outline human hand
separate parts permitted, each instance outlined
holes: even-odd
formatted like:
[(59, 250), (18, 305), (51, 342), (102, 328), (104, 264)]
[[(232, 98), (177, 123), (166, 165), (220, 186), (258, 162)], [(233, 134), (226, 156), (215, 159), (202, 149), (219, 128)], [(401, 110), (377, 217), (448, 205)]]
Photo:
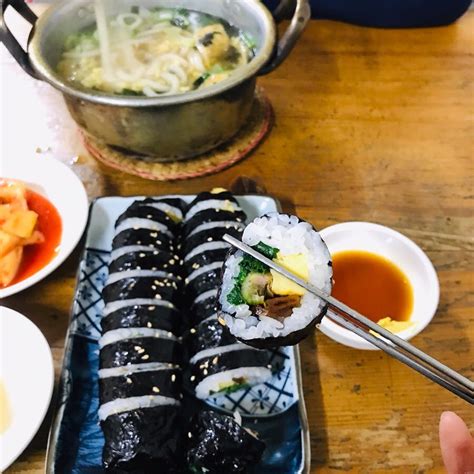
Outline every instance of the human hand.
[(453, 412), (443, 412), (440, 419), (439, 430), (440, 445), (443, 461), (448, 474), (474, 474), (474, 439), (464, 421), (457, 415)]

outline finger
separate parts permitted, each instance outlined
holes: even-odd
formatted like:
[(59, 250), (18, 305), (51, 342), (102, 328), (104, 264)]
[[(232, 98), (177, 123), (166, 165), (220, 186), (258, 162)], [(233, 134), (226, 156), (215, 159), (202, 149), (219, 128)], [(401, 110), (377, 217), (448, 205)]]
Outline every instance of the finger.
[(440, 419), (439, 434), (441, 450), (443, 461), (448, 474), (463, 474), (467, 472), (474, 472), (474, 440), (470, 433), (468, 428), (461, 418), (452, 412), (443, 412)]

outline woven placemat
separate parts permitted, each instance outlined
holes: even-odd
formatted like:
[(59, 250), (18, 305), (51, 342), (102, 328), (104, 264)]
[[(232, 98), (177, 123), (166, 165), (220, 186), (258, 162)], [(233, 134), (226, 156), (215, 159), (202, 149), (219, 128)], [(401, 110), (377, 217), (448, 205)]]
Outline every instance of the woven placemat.
[(163, 181), (184, 180), (215, 173), (229, 167), (249, 155), (264, 139), (271, 129), (273, 122), (273, 110), (269, 100), (260, 87), (256, 92), (255, 98), (251, 113), (245, 125), (233, 139), (209, 152), (194, 158), (173, 162), (153, 162), (149, 156), (146, 161), (138, 155), (132, 155), (126, 154), (104, 144), (83, 131), (84, 144), (91, 155), (102, 163), (112, 168), (150, 180)]

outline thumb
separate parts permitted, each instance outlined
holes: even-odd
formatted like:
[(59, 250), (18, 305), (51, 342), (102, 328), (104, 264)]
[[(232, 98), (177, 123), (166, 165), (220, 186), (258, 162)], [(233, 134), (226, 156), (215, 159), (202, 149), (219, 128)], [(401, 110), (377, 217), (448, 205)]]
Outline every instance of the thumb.
[(448, 474), (462, 474), (474, 472), (474, 439), (471, 435), (468, 428), (461, 418), (453, 412), (443, 412), (440, 419), (439, 432), (440, 444), (443, 461)]

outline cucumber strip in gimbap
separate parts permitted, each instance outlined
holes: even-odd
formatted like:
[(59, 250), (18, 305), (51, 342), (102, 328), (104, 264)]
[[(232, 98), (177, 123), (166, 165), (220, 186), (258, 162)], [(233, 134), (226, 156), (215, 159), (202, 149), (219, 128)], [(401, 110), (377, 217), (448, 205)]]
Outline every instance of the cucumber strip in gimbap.
[(166, 225), (160, 222), (157, 222), (150, 219), (134, 217), (130, 217), (123, 220), (118, 224), (115, 230), (115, 233), (117, 236), (124, 231), (132, 229), (132, 230), (145, 229), (161, 233), (171, 239), (175, 238), (173, 234)]
[[(315, 324), (319, 323), (327, 310), (327, 304), (319, 298), (247, 254), (233, 249), (226, 258), (222, 283), (218, 299), (219, 313), (219, 320), (228, 327), (232, 334), (247, 344), (262, 348), (296, 344), (310, 333)], [(273, 213), (256, 219), (245, 228), (242, 241), (327, 294), (330, 294), (332, 286), (332, 262), (328, 249), (318, 233), (311, 225), (294, 216)]]
[(100, 351), (100, 369), (125, 366), (129, 364), (151, 363), (152, 362), (178, 364), (182, 363), (183, 355), (182, 343), (169, 338), (141, 337), (121, 340), (104, 346)]
[(164, 367), (160, 370), (150, 371), (142, 371), (109, 377), (104, 377), (99, 379), (99, 384), (100, 402), (102, 405), (110, 402), (116, 399), (122, 399), (134, 397), (161, 395), (168, 398), (181, 399), (181, 388), (182, 384), (181, 379), (182, 375), (180, 369), (173, 369)]
[[(108, 284), (103, 288), (102, 295), (106, 304), (114, 301), (127, 300), (138, 298), (147, 298), (168, 301), (174, 304), (179, 297), (177, 290), (178, 288), (178, 281), (168, 275), (156, 276), (130, 276), (123, 275), (123, 277)], [(113, 275), (121, 275), (127, 272), (121, 272)]]
[(186, 458), (189, 470), (196, 474), (220, 474), (224, 473), (233, 474), (245, 473), (260, 462), (265, 448), (265, 443), (259, 439), (256, 433), (241, 426), (241, 419), (237, 416), (233, 417), (210, 411), (203, 411), (193, 418), (187, 431), (187, 449)]
[(177, 310), (161, 306), (149, 306), (144, 305), (140, 306), (128, 306), (120, 309), (112, 313), (101, 319), (101, 326), (103, 333), (112, 330), (121, 328), (144, 327), (156, 329), (161, 329), (172, 333), (179, 336), (182, 333), (184, 324), (180, 314)]
[(195, 355), (190, 361), (190, 370), (189, 381), (194, 389), (197, 398), (204, 399), (219, 393), (228, 393), (268, 381), (272, 376), (271, 353), (267, 351), (260, 351), (239, 343), (232, 345), (204, 350)]
[(163, 269), (164, 264), (168, 273), (175, 275), (179, 275), (182, 267), (181, 260), (177, 254), (144, 246), (127, 246), (114, 250), (111, 254), (109, 266), (109, 273), (113, 273), (130, 270), (155, 270)]
[(119, 232), (115, 235), (112, 244), (112, 249), (120, 249), (129, 246), (136, 245), (149, 247), (154, 250), (161, 250), (173, 253), (176, 247), (175, 241), (173, 236), (166, 235), (154, 229), (137, 227), (136, 229), (131, 227)]
[(116, 227), (119, 227), (121, 223), (128, 219), (136, 218), (149, 220), (164, 225), (168, 230), (174, 234), (177, 232), (178, 228), (177, 222), (164, 211), (151, 206), (144, 205), (143, 203), (134, 203), (116, 220)]
[(160, 472), (172, 474), (182, 472), (179, 465), (183, 456), (182, 450), (181, 435), (176, 428), (179, 424), (180, 408), (174, 403), (156, 405), (151, 407), (135, 409), (116, 414), (109, 415), (101, 424), (105, 439), (105, 444), (103, 452), (103, 461), (105, 469), (109, 472), (119, 473), (126, 472), (143, 473)]

